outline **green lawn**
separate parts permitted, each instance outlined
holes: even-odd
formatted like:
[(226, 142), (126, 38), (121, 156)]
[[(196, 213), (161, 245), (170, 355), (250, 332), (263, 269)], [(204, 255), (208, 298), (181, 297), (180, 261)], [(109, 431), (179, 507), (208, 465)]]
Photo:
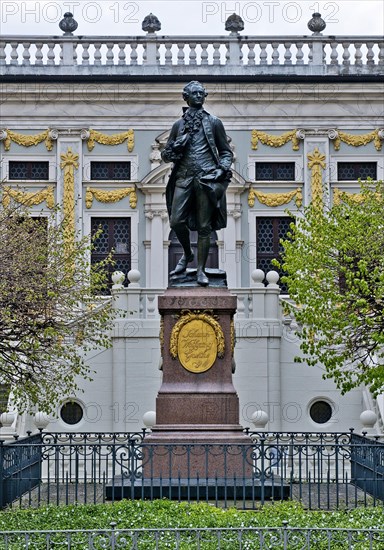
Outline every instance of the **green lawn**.
[(333, 527), (355, 529), (359, 528), (376, 529), (384, 529), (384, 513), (382, 507), (357, 508), (352, 510), (327, 512), (317, 511), (305, 511), (298, 502), (278, 502), (266, 505), (255, 511), (241, 511), (234, 509), (223, 510), (204, 503), (195, 504), (177, 503), (165, 500), (153, 501), (132, 501), (124, 500), (110, 504), (81, 505), (41, 507), (37, 509), (5, 510), (0, 512), (0, 531), (12, 530), (65, 529), (108, 529), (111, 522), (116, 522), (119, 529), (177, 527), (181, 528), (200, 527), (281, 527), (284, 520), (288, 521), (288, 525), (294, 527)]

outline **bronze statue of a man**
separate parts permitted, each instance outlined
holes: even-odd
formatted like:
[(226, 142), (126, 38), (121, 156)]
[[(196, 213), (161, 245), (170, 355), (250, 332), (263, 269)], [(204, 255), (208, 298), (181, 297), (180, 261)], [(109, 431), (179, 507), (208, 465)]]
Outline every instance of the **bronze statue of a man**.
[(226, 227), (226, 202), (225, 193), (231, 177), (230, 167), (234, 158), (221, 120), (204, 110), (203, 106), (207, 93), (202, 84), (193, 80), (183, 88), (183, 98), (188, 104), (181, 119), (173, 124), (168, 141), (162, 153), (162, 157), (165, 162), (173, 162), (174, 166), (166, 190), (166, 198), (170, 224), (183, 248), (184, 253), (171, 275), (183, 273), (194, 258), (190, 243), (190, 230), (198, 230), (197, 284), (207, 287), (209, 280), (205, 273), (205, 268), (210, 246), (210, 231)]

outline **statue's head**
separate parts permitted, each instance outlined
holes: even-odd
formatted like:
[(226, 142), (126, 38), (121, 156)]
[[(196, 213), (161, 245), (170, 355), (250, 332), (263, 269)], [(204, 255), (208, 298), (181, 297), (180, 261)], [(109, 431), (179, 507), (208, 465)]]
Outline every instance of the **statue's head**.
[(189, 106), (195, 107), (202, 106), (208, 93), (204, 87), (200, 82), (196, 81), (191, 81), (184, 87), (182, 96)]

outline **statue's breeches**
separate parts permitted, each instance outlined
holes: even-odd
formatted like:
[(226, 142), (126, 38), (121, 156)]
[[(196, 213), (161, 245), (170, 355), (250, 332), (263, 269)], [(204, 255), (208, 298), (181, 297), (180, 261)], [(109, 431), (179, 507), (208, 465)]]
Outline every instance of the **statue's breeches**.
[(172, 205), (171, 211), (170, 226), (174, 229), (178, 227), (186, 226), (191, 229), (189, 222), (191, 212), (194, 212), (196, 228), (198, 232), (199, 236), (209, 236), (212, 230), (212, 217), (214, 209), (206, 191), (201, 184), (198, 177), (189, 177), (191, 178), (176, 179)]

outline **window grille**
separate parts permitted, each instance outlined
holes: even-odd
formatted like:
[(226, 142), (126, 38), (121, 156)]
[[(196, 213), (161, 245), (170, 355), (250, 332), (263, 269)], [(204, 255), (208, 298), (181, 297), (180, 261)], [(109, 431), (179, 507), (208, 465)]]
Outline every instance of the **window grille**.
[(295, 181), (295, 162), (256, 162), (255, 167), (256, 181), (270, 181), (274, 180), (283, 181)]
[(91, 161), (91, 180), (131, 180), (131, 162), (127, 161)]
[(9, 161), (9, 180), (49, 180), (49, 161)]
[[(282, 275), (281, 271), (276, 268), (272, 263), (273, 258), (274, 259), (280, 260), (283, 251), (283, 247), (280, 242), (280, 239), (286, 239), (289, 227), (293, 220), (289, 217), (261, 217), (257, 219), (257, 236), (256, 240), (257, 250), (257, 268), (261, 269), (266, 273), (271, 270), (278, 271), (281, 277)], [(281, 290), (283, 293), (287, 293), (287, 286), (280, 281)]]
[(338, 162), (337, 167), (338, 181), (355, 181), (359, 179), (364, 180), (368, 178), (377, 179), (377, 162)]
[(91, 260), (93, 265), (107, 258), (110, 252), (113, 252), (114, 265), (109, 267), (108, 288), (105, 289), (105, 294), (109, 294), (111, 285), (112, 285), (111, 276), (114, 271), (121, 271), (126, 275), (131, 268), (131, 220), (129, 217), (125, 218), (95, 218), (91, 219), (91, 231), (93, 235), (101, 228), (101, 232), (94, 242), (94, 250), (92, 251)]

